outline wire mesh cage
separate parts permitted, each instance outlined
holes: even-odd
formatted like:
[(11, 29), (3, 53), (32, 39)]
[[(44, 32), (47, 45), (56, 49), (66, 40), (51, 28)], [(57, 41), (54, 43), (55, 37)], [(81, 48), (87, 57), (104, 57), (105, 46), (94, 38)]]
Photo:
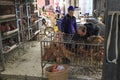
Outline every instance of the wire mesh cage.
[(76, 35), (71, 35), (65, 34), (57, 33), (53, 36), (55, 37), (50, 38), (46, 38), (41, 41), (41, 56), (42, 60), (41, 64), (43, 69), (45, 65), (46, 64), (51, 63), (66, 64), (70, 66), (70, 71), (73, 71), (69, 73), (80, 75), (87, 75), (94, 74), (98, 73), (102, 66), (102, 61), (104, 49), (102, 38), (97, 36), (91, 37), (86, 40), (85, 38), (80, 39), (78, 36), (76, 41), (75, 36)]

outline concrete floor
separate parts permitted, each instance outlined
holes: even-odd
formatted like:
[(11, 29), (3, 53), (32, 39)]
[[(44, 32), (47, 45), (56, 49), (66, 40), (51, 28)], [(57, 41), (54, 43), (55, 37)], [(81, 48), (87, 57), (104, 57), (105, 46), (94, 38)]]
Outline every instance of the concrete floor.
[[(26, 50), (24, 55), (18, 58), (18, 60), (14, 60), (16, 61), (14, 63), (9, 61), (8, 62), (6, 68), (7, 69), (3, 72), (2, 73), (2, 74), (6, 74), (10, 75), (8, 74), (13, 75), (20, 75), (35, 76), (41, 76), (41, 64), (40, 66), (41, 62), (41, 60), (40, 56), (41, 58), (40, 53), (40, 43), (36, 41), (34, 41), (32, 45), (34, 47), (25, 48)], [(29, 46), (31, 46), (30, 44)]]
[[(26, 76), (24, 75), (29, 76), (41, 77), (42, 76), (41, 65), (41, 59), (40, 46), (40, 42), (36, 41), (32, 41), (32, 42), (26, 44), (25, 50), (26, 50), (24, 55), (18, 57), (18, 59), (14, 60), (14, 63), (12, 59), (12, 61), (8, 61), (6, 68), (7, 69), (3, 72), (2, 73), (2, 74), (9, 75), (21, 75)], [(101, 80), (99, 79), (94, 79), (87, 76), (79, 76), (81, 75), (77, 76), (80, 78), (78, 79), (69, 79), (72, 80)], [(98, 76), (101, 77), (101, 75)]]

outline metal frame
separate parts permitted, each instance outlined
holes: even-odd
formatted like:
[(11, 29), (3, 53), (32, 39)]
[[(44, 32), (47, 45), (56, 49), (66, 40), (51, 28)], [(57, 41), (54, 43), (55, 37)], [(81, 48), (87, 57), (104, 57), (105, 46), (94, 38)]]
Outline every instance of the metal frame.
[(31, 13), (30, 2), (27, 1), (29, 0), (26, 0), (26, 7), (27, 15), (27, 19), (28, 31), (29, 40), (31, 37), (32, 29), (30, 25), (31, 21), (30, 22), (31, 17)]
[(20, 5), (20, 0), (15, 0), (15, 6), (16, 16), (17, 22), (16, 20), (17, 26), (18, 30), (19, 28), (18, 33), (18, 41), (21, 42), (22, 42), (21, 37), (20, 39), (20, 35), (22, 31), (22, 23), (21, 18)]
[(5, 70), (5, 68), (4, 57), (2, 47), (3, 49), (2, 45), (2, 41), (1, 32), (0, 33), (0, 67), (3, 69), (0, 69), (0, 72)]
[[(5, 59), (3, 49), (3, 45), (2, 40), (12, 37), (14, 35), (8, 34), (10, 35), (5, 35), (8, 37), (3, 38), (1, 34), (1, 31), (0, 34), (0, 66), (2, 66), (4, 68), (1, 70), (0, 71), (4, 71), (5, 69)], [(1, 22), (0, 23), (5, 22), (16, 20), (17, 19), (12, 19), (14, 18), (7, 20), (7, 19)], [(20, 34), (19, 30), (18, 30), (17, 35), (18, 33), (18, 40), (20, 43), (20, 39), (19, 32)], [(17, 12), (17, 9), (16, 11), (17, 7), (17, 5), (16, 7), (17, 3), (15, 3), (15, 9), (16, 13), (18, 13), (20, 11)], [(19, 14), (16, 14), (16, 18), (18, 18), (18, 15)], [(19, 25), (17, 25), (17, 28), (19, 29)], [(7, 53), (11, 51), (11, 50), (7, 52), (5, 53)], [(12, 49), (12, 50), (16, 48), (17, 46), (16, 47)], [(12, 33), (15, 34), (16, 36), (16, 33)], [(18, 22), (17, 20), (16, 24)], [(9, 16), (12, 17), (14, 16)], [(16, 1), (17, 0), (15, 0), (15, 1)], [(18, 20), (19, 20), (20, 19), (18, 19)]]
[[(28, 31), (29, 36), (29, 40), (30, 40), (35, 36), (37, 35), (34, 33), (34, 29), (32, 27), (33, 25), (34, 27), (35, 25), (37, 30), (35, 32), (38, 30), (40, 30), (39, 25), (40, 27), (41, 22), (40, 24), (39, 13), (37, 2), (37, 0), (33, 1), (37, 3), (33, 5), (35, 5), (37, 10), (37, 14), (38, 20), (35, 22), (37, 23), (31, 24), (31, 19), (32, 15), (31, 12), (31, 8), (30, 4), (33, 3), (33, 2), (26, 0), (26, 5), (27, 17)], [(40, 31), (37, 33), (38, 34)], [(38, 26), (36, 26), (36, 25), (37, 25)]]
[[(21, 8), (22, 10), (21, 1), (19, 0), (15, 0), (15, 7), (16, 17), (16, 21), (18, 30), (18, 34), (19, 48), (18, 53), (22, 53), (20, 52), (23, 51), (24, 54), (25, 50), (24, 48), (26, 47), (24, 47), (25, 39), (23, 26), (22, 21), (22, 13)], [(22, 49), (23, 50), (21, 50), (21, 49)]]
[[(93, 60), (94, 56), (95, 55), (99, 55), (99, 51), (101, 51), (100, 54), (102, 54), (104, 49), (103, 48), (103, 44), (99, 44), (89, 43), (84, 42), (84, 39), (83, 42), (75, 42), (72, 40), (73, 36), (73, 35), (66, 36), (62, 34), (55, 35), (55, 37), (48, 38), (44, 38), (41, 42), (40, 44), (41, 48), (41, 62), (42, 72), (42, 76), (44, 76), (44, 68), (46, 65), (47, 64), (54, 64), (58, 63), (59, 64), (63, 64), (68, 65), (70, 67), (75, 68), (71, 70), (70, 74), (71, 76), (80, 75), (88, 75), (86, 76), (95, 75), (101, 75), (101, 72), (97, 71), (101, 68), (102, 65), (100, 62), (103, 62), (98, 60), (97, 62), (97, 59)], [(54, 59), (54, 55), (55, 53), (56, 55), (60, 60), (57, 61), (61, 61), (62, 58), (65, 58), (65, 63), (64, 63), (64, 59), (62, 63), (57, 62), (56, 60), (57, 58)], [(44, 60), (46, 55), (47, 53), (47, 58), (52, 57), (50, 59), (46, 60)], [(80, 51), (78, 51), (80, 47), (85, 47)], [(67, 52), (71, 53), (69, 57), (69, 54), (67, 57)], [(89, 54), (90, 52), (89, 56), (86, 56), (88, 51)], [(81, 74), (81, 69), (84, 72), (82, 73)], [(66, 50), (66, 56), (65, 54), (64, 50), (65, 52)], [(69, 59), (69, 60), (66, 60), (66, 58)], [(84, 70), (87, 69), (88, 71)], [(76, 72), (73, 71), (76, 70)], [(84, 50), (83, 52), (81, 51)], [(86, 55), (83, 54), (85, 53)], [(63, 38), (64, 36), (64, 40)], [(52, 54), (53, 52), (54, 54)], [(70, 60), (70, 62), (68, 61)], [(86, 48), (88, 49), (85, 49)]]

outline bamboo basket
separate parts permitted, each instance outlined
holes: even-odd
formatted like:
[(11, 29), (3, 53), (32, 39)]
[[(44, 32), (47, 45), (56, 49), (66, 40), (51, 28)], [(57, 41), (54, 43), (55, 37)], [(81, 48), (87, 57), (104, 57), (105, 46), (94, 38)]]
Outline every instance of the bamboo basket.
[(59, 71), (55, 72), (51, 72), (51, 68), (54, 66), (48, 66), (50, 67), (46, 67), (45, 70), (45, 74), (48, 78), (48, 80), (68, 80), (68, 67), (66, 66), (63, 67), (66, 69)]

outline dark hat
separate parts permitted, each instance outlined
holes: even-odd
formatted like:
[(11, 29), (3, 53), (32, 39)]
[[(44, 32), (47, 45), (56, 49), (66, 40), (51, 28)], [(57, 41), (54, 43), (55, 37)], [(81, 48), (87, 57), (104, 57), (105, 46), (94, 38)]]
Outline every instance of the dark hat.
[(74, 11), (74, 7), (73, 6), (69, 6), (68, 9), (69, 12), (71, 10)]
[(60, 13), (60, 11), (58, 10), (54, 11)]

